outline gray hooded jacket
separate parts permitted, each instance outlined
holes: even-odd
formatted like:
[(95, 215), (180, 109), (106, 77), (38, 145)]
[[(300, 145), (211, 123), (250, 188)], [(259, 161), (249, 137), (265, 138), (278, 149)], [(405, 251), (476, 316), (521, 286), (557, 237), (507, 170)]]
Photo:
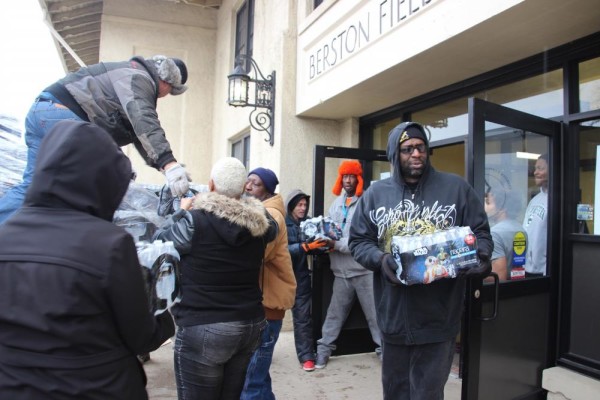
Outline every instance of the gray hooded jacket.
[(158, 169), (175, 160), (163, 129), (160, 123), (156, 109), (158, 96), (159, 76), (154, 63), (141, 57), (135, 57), (128, 61), (101, 63), (82, 68), (76, 72), (72, 73), (45, 89), (82, 119), (93, 123), (107, 130), (120, 147), (133, 143), (147, 164)]
[(372, 271), (365, 268), (357, 262), (353, 258), (348, 245), (349, 234), (352, 219), (356, 209), (356, 206), (360, 197), (354, 196), (349, 206), (345, 207), (347, 195), (344, 191), (341, 195), (336, 198), (330, 207), (328, 213), (330, 218), (342, 227), (342, 238), (335, 242), (334, 251), (329, 253), (331, 270), (335, 276), (343, 278), (350, 278), (361, 275), (372, 274)]

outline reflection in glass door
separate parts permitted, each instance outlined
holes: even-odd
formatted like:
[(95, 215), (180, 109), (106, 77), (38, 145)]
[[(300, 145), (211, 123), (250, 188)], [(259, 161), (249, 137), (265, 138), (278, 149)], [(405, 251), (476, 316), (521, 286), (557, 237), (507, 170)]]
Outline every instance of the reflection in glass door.
[(485, 142), (485, 205), (495, 246), (492, 258), (493, 271), (498, 274), (501, 282), (541, 276), (546, 274), (546, 264), (548, 200), (548, 163), (549, 141), (547, 137), (530, 132), (487, 122), (485, 126), (486, 133)]
[[(547, 218), (556, 214), (548, 211), (559, 206), (559, 196), (553, 196), (559, 189), (552, 162), (561, 129), (560, 123), (478, 99), (471, 98), (469, 102), (469, 126), (467, 174), (469, 181), (486, 204), (496, 249), (492, 257), (496, 262), (494, 267), (504, 279), (498, 285), (474, 280), (469, 281), (466, 299), (465, 324), (462, 334), (464, 338), (462, 399), (503, 400), (509, 398), (537, 399), (546, 398), (542, 385), (542, 372), (548, 365), (552, 346), (551, 337), (554, 327), (552, 298), (554, 289), (552, 272), (557, 258), (557, 248), (546, 246), (549, 238), (558, 237), (558, 218)], [(536, 272), (529, 264), (534, 250), (533, 241), (540, 247), (535, 252), (546, 255), (540, 275), (530, 275), (527, 271)], [(538, 160), (547, 156), (550, 163)]]

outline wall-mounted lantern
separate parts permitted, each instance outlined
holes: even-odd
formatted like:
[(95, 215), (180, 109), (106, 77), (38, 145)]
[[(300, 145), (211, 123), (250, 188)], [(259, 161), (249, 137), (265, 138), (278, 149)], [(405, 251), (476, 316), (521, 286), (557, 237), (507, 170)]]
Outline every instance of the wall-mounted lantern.
[[(254, 109), (250, 114), (249, 119), (251, 127), (257, 130), (266, 132), (268, 136), (267, 140), (272, 147), (274, 143), (274, 119), (275, 97), (275, 82), (276, 74), (274, 70), (271, 75), (265, 78), (254, 60), (249, 56), (245, 54), (240, 54), (236, 59), (234, 71), (228, 77), (229, 83), (228, 100), (228, 104), (235, 107), (254, 107)], [(246, 72), (248, 69), (252, 69), (255, 78), (250, 77)]]

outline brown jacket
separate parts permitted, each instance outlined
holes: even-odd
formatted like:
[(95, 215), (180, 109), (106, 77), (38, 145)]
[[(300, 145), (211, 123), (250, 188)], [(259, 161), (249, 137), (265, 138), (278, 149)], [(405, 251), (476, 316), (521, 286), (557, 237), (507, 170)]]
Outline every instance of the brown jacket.
[(263, 305), (265, 309), (265, 315), (268, 320), (282, 320), (285, 315), (285, 311), (292, 308), (295, 300), (296, 282), (293, 270), (291, 258), (288, 249), (287, 229), (285, 221), (285, 210), (282, 198), (280, 194), (275, 194), (274, 196), (263, 201), (263, 205), (277, 222), (279, 229), (276, 239), (268, 244), (265, 251), (264, 267), (261, 272), (260, 285), (263, 292)]

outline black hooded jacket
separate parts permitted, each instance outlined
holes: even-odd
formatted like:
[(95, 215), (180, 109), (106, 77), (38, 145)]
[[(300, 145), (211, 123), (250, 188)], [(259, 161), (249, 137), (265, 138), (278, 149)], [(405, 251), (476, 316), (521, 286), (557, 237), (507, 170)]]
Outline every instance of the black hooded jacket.
[[(465, 284), (464, 279), (443, 279), (427, 285), (393, 285), (380, 273), (381, 263), (384, 253), (389, 253), (393, 235), (412, 235), (443, 230), (456, 226), (469, 226), (477, 238), (478, 248), (488, 254), (492, 253), (493, 245), (488, 222), (482, 202), (468, 183), (457, 175), (435, 171), (428, 159), (424, 172), (415, 189), (411, 190), (402, 178), (398, 149), (401, 135), (411, 123), (402, 123), (391, 131), (388, 140), (387, 155), (393, 169), (392, 177), (373, 183), (359, 201), (351, 224), (349, 244), (354, 259), (366, 268), (374, 271), (374, 290), (379, 326), (386, 341), (401, 344), (420, 344), (441, 342), (454, 338), (460, 330)], [(422, 129), (417, 123), (413, 125)]]
[(173, 242), (181, 257), (181, 301), (171, 309), (179, 327), (237, 321), (249, 321), (264, 317), (264, 310), (262, 304), (262, 295), (259, 284), (261, 268), (266, 245), (275, 238), (277, 232), (276, 225), (260, 201), (251, 197), (237, 199), (215, 192), (199, 193), (194, 202), (194, 209), (190, 212), (181, 210), (174, 215), (174, 224), (163, 228), (154, 235), (155, 239)]
[(28, 190), (23, 207), (0, 227), (0, 362), (0, 397), (8, 399), (146, 399), (145, 374), (135, 355), (153, 351), (174, 333), (174, 325), (168, 312), (157, 317), (151, 315), (133, 239), (125, 230), (111, 223), (112, 217), (128, 187), (132, 171), (129, 161), (106, 131), (88, 123), (73, 121), (62, 121), (57, 123), (42, 142), (38, 156), (33, 181)]
[[(303, 242), (300, 227), (300, 223), (308, 218), (310, 200), (310, 196), (298, 189), (291, 192), (286, 198), (285, 204), (287, 213), (285, 218), (288, 235), (288, 247), (292, 260), (293, 267), (296, 278), (297, 281), (305, 279), (310, 275), (310, 271), (308, 267), (308, 260), (307, 253), (303, 250), (301, 246)], [(293, 210), (301, 199), (307, 199), (307, 204), (306, 215), (302, 220), (296, 221), (292, 215)]]

